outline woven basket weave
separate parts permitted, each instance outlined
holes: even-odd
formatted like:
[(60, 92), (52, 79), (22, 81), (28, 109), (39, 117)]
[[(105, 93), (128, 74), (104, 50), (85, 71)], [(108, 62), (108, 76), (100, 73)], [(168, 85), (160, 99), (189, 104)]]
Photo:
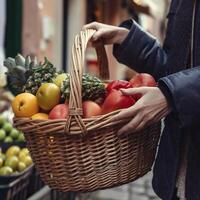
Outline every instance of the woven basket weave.
[[(139, 132), (126, 134), (120, 137), (116, 134), (119, 129), (131, 119), (126, 119), (119, 121), (110, 123), (108, 120), (121, 111), (118, 110), (104, 115), (86, 119), (82, 119), (82, 102), (81, 89), (85, 50), (88, 42), (94, 33), (94, 30), (86, 30), (77, 35), (72, 50), (72, 62), (70, 72), (70, 84), (71, 90), (69, 104), (69, 117), (65, 120), (32, 120), (28, 118), (15, 118), (14, 121), (15, 126), (24, 132), (28, 147), (34, 162), (44, 182), (54, 189), (62, 191), (79, 191), (86, 192), (113, 187), (133, 181), (147, 173), (151, 168), (154, 161), (160, 132), (160, 123), (152, 125)], [(108, 79), (108, 70), (106, 53), (104, 48), (100, 45), (96, 48), (100, 66), (100, 74), (103, 79)]]

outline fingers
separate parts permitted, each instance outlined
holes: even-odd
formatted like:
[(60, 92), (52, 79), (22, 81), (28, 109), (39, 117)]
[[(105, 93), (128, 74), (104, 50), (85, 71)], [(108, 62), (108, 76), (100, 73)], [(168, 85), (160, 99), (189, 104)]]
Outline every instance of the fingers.
[(82, 27), (82, 30), (93, 29), (97, 30), (96, 23), (97, 22), (94, 22), (87, 24)]
[(146, 126), (149, 125), (143, 121), (141, 121), (141, 122), (134, 130), (134, 132), (137, 132), (141, 130)]
[(137, 113), (138, 110), (137, 103), (132, 106), (128, 108), (123, 110), (118, 114), (111, 118), (109, 122), (113, 122), (125, 119), (125, 118), (134, 117)]
[(92, 41), (95, 42), (101, 39), (105, 45), (106, 44), (120, 43), (120, 42), (127, 34), (128, 30), (124, 31), (124, 28), (120, 28), (115, 26), (104, 24), (95, 22), (91, 22), (93, 23), (88, 24), (83, 27), (83, 30), (88, 29), (92, 29), (96, 30), (92, 38)]
[(100, 25), (101, 24), (97, 22), (94, 22), (87, 24), (83, 26), (82, 30), (91, 29), (98, 30), (98, 29)]
[(133, 119), (119, 130), (117, 134), (120, 136), (121, 135), (125, 133), (135, 132), (135, 130), (141, 122), (142, 120), (140, 115), (136, 115)]
[(93, 22), (88, 24), (84, 26), (83, 26), (82, 30), (92, 29), (96, 30), (96, 31), (92, 37), (93, 38), (91, 38), (93, 42), (96, 42), (103, 37), (104, 31), (102, 28), (102, 26), (105, 26), (102, 24), (97, 22)]
[(121, 90), (123, 94), (128, 95), (138, 94), (139, 93), (143, 95), (150, 91), (152, 88), (153, 87), (137, 87), (139, 88), (135, 88), (121, 89)]
[(145, 127), (151, 124), (150, 121), (145, 121), (141, 116), (137, 115), (138, 116), (135, 116), (133, 120), (132, 120), (127, 124), (120, 129), (117, 134), (119, 135), (119, 136), (124, 134), (127, 133), (134, 133), (140, 131)]

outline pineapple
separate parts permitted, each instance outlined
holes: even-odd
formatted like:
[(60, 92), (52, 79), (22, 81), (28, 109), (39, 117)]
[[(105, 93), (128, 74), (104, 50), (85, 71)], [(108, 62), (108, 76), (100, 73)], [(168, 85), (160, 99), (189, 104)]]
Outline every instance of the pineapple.
[(23, 91), (31, 93), (35, 95), (37, 91), (41, 85), (42, 83), (49, 82), (47, 83), (53, 82), (53, 81), (57, 74), (56, 72), (56, 68), (45, 58), (45, 60), (44, 64), (39, 63), (38, 65), (36, 59), (35, 61), (35, 65), (33, 65), (29, 71), (30, 74), (27, 80), (25, 85), (23, 87)]
[[(88, 100), (96, 101), (97, 102), (105, 97), (106, 91), (104, 83), (99, 79), (98, 78), (85, 73), (82, 78), (82, 99), (83, 101)], [(69, 100), (70, 90), (70, 82), (69, 78), (70, 78), (69, 74), (67, 74), (67, 78), (62, 82), (61, 87), (62, 98), (66, 100), (67, 101)]]
[(53, 82), (53, 79), (56, 75), (56, 69), (45, 57), (45, 61), (42, 65), (42, 63), (38, 63), (36, 57), (31, 61), (30, 55), (25, 58), (21, 55), (19, 54), (14, 58), (16, 59), (8, 57), (4, 62), (4, 66), (8, 67), (7, 76), (8, 87), (14, 95), (16, 95), (23, 92), (27, 92), (31, 93), (35, 95), (38, 89), (42, 83), (47, 82)]
[[(13, 94), (16, 95), (20, 93), (27, 92), (35, 95), (42, 83), (48, 82), (54, 82), (57, 75), (56, 68), (45, 58), (45, 63), (38, 63), (36, 57), (32, 61), (29, 55), (25, 59), (22, 55), (18, 54), (15, 58), (7, 58), (4, 62), (4, 64), (8, 69), (7, 73), (6, 71), (7, 77), (8, 87)], [(96, 101), (98, 104), (105, 97), (106, 91), (104, 83), (98, 78), (85, 73), (82, 80), (82, 100), (89, 100)], [(67, 101), (69, 100), (70, 90), (70, 82), (69, 78), (70, 78), (69, 74), (66, 74), (66, 78), (61, 84), (62, 98)]]

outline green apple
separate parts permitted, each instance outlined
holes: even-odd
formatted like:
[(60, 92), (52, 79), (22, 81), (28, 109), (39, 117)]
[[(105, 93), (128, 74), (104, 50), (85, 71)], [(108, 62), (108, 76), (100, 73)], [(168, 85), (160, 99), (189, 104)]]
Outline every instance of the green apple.
[(19, 131), (18, 130), (14, 128), (15, 129), (12, 129), (9, 135), (11, 137), (14, 139), (17, 139), (19, 136)]
[(4, 140), (6, 136), (6, 133), (4, 129), (0, 129), (0, 140)]
[(20, 132), (18, 137), (17, 140), (17, 141), (21, 142), (25, 142), (25, 138), (23, 133), (21, 132)]
[(59, 88), (56, 84), (52, 83), (43, 83), (39, 88), (36, 94), (37, 99), (40, 107), (41, 108), (47, 111), (52, 109), (52, 108), (58, 104), (59, 104), (61, 97), (61, 93)]
[(8, 136), (7, 136), (4, 141), (5, 142), (10, 143), (8, 142), (13, 142), (13, 141), (12, 137)]
[(8, 133), (11, 132), (11, 131), (13, 128), (12, 124), (8, 122), (4, 123), (4, 124), (2, 128)]

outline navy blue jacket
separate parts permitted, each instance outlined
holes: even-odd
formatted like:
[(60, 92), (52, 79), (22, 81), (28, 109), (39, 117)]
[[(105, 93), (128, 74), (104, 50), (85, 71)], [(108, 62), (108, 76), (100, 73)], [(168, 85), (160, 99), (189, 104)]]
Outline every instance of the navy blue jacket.
[(151, 74), (158, 80), (159, 86), (168, 100), (172, 107), (172, 112), (165, 118), (165, 127), (162, 134), (157, 157), (154, 168), (153, 187), (158, 196), (162, 199), (167, 200), (171, 199), (175, 188), (178, 169), (180, 162), (181, 153), (180, 148), (183, 138), (186, 134), (190, 136), (188, 159), (188, 168), (186, 178), (186, 194), (187, 200), (200, 200), (200, 11), (199, 0), (184, 0), (172, 0), (168, 15), (168, 26), (164, 45), (161, 47), (157, 40), (147, 33), (138, 25), (132, 19), (125, 22), (120, 25), (131, 30), (121, 45), (115, 45), (113, 52), (118, 61), (125, 64), (139, 72), (146, 72)]

